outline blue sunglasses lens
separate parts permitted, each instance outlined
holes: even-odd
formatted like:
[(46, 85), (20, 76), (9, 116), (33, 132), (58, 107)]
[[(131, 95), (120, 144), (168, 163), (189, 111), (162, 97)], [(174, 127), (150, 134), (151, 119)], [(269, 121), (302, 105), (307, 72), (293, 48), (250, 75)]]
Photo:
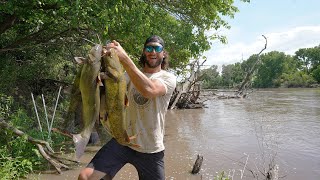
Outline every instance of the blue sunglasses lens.
[(147, 52), (153, 52), (153, 50), (156, 50), (154, 51), (158, 53), (162, 52), (163, 48), (162, 46), (145, 46), (146, 53)]

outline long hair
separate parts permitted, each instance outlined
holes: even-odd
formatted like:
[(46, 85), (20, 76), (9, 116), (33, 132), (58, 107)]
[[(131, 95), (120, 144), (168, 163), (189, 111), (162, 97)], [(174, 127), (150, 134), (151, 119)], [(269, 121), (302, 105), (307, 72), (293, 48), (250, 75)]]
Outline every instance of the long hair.
[[(160, 37), (156, 35), (153, 35), (148, 38), (147, 39), (144, 44), (144, 48), (149, 42), (156, 42), (160, 43), (163, 47), (164, 48), (165, 48), (163, 39)], [(168, 52), (164, 49), (163, 48), (164, 56), (164, 57), (161, 64), (161, 69), (165, 70), (168, 69), (169, 65), (169, 56)], [(143, 51), (141, 57), (140, 55), (139, 63), (141, 67), (145, 67), (146, 57)]]

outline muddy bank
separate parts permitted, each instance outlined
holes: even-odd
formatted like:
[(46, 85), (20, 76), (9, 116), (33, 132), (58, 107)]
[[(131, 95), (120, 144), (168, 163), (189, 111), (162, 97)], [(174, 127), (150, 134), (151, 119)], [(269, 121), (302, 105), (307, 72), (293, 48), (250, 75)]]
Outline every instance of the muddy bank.
[[(80, 159), (81, 163), (76, 166), (72, 167), (72, 169), (70, 170), (65, 171), (64, 170), (62, 174), (35, 174), (29, 175), (27, 179), (31, 179), (30, 180), (34, 179), (45, 180), (43, 179), (54, 180), (66, 180), (77, 179), (80, 170), (86, 166), (94, 155), (99, 149), (101, 147), (97, 146), (89, 146), (86, 151), (85, 155)], [(117, 175), (115, 179), (138, 179), (137, 173), (134, 168), (134, 167), (128, 164), (117, 174)]]
[[(190, 152), (190, 144), (183, 140), (177, 136), (179, 125), (179, 121), (177, 121), (178, 115), (177, 117), (174, 110), (168, 112), (167, 120), (166, 124), (165, 143), (166, 150), (165, 151), (165, 167), (166, 179), (185, 179), (196, 180), (201, 179), (201, 175), (192, 175), (190, 172), (192, 171), (193, 165), (197, 157), (197, 152)], [(80, 159), (81, 163), (77, 166), (73, 167), (73, 169), (65, 171), (61, 174), (35, 174), (29, 175), (27, 179), (37, 179), (41, 180), (45, 179), (52, 180), (66, 180), (77, 179), (80, 170), (86, 166), (94, 155), (100, 148), (99, 146), (90, 146), (86, 148), (86, 152)], [(133, 180), (138, 179), (138, 175), (136, 170), (131, 164), (126, 164), (117, 174), (114, 179), (117, 180), (122, 179), (129, 180)]]
[[(196, 157), (192, 158), (188, 158), (184, 154), (178, 153), (179, 155), (175, 155), (171, 154), (168, 147), (166, 151), (165, 163), (166, 179), (193, 179), (198, 180), (196, 179), (201, 179), (200, 175), (191, 175), (189, 171), (191, 171), (194, 162)], [(74, 166), (73, 169), (65, 171), (61, 174), (32, 174), (28, 176), (27, 180), (42, 180), (46, 179), (51, 180), (68, 180), (77, 179), (79, 173), (81, 169), (85, 167), (94, 155), (99, 149), (99, 146), (89, 146), (86, 151), (85, 155), (81, 158), (81, 162), (78, 166)], [(123, 179), (124, 180), (133, 180), (138, 179), (138, 174), (135, 168), (130, 164), (126, 164), (117, 174), (114, 179), (117, 180)], [(177, 151), (181, 148), (174, 148), (174, 151)]]

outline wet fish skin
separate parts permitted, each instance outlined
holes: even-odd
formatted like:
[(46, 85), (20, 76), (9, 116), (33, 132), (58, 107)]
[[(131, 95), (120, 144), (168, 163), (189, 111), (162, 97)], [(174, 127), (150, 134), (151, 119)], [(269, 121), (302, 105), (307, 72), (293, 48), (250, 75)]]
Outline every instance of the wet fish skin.
[(105, 108), (106, 114), (105, 118), (101, 120), (103, 125), (111, 134), (117, 141), (119, 143), (123, 145), (130, 145), (130, 139), (125, 129), (125, 111), (127, 104), (126, 93), (127, 89), (126, 80), (123, 67), (119, 60), (118, 56), (112, 48), (109, 50), (110, 54), (103, 57), (103, 62), (106, 68), (106, 74), (107, 78), (104, 79), (106, 97), (105, 100)]
[(96, 121), (99, 117), (100, 101), (100, 94), (99, 85), (100, 87), (99, 79), (99, 75), (101, 64), (102, 45), (96, 44), (90, 51), (87, 58), (75, 57), (75, 60), (79, 63), (83, 63), (79, 85), (80, 91), (81, 91), (82, 105), (83, 112), (82, 113), (83, 123), (83, 127), (82, 131), (78, 134), (73, 134), (73, 139), (75, 146), (76, 151), (75, 156), (76, 160), (79, 160), (84, 153), (86, 146), (88, 143), (91, 133)]

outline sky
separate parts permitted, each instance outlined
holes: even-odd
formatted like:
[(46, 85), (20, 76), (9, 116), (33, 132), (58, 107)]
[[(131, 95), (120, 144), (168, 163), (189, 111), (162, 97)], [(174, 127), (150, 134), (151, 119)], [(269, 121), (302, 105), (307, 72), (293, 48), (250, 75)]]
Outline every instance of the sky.
[(210, 50), (205, 52), (204, 54), (207, 58), (205, 65), (218, 65), (221, 72), (221, 65), (233, 64), (248, 59), (251, 55), (259, 53), (265, 44), (265, 40), (262, 35), (266, 36), (268, 42), (267, 45), (267, 49), (263, 53), (274, 51), (284, 52), (285, 54), (292, 55), (299, 49), (304, 48), (314, 47), (320, 44), (320, 0), (253, 0), (249, 3), (244, 3), (239, 0), (235, 0), (235, 5), (240, 10), (235, 15), (233, 19), (225, 18), (231, 27), (230, 29), (221, 29), (215, 32), (210, 32), (226, 36), (227, 40), (227, 44), (223, 44), (217, 41), (213, 41)]

